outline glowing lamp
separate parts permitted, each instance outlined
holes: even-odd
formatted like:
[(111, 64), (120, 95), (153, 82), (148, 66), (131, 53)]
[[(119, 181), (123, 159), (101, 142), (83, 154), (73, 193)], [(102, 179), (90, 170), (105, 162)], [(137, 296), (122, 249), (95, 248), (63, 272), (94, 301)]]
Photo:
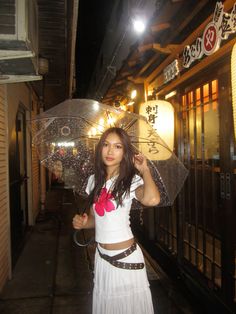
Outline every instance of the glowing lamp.
[(167, 145), (170, 149), (172, 151), (173, 151), (174, 145), (174, 109), (171, 103), (168, 102), (163, 100), (153, 100), (145, 102), (141, 105), (140, 109), (139, 114), (144, 116), (146, 117), (148, 121), (157, 132), (158, 134)]
[(135, 99), (137, 95), (137, 90), (132, 90), (131, 93), (131, 97), (130, 95), (131, 99)]
[(134, 19), (133, 22), (133, 26), (134, 30), (138, 33), (143, 33), (146, 27), (145, 22), (140, 19)]

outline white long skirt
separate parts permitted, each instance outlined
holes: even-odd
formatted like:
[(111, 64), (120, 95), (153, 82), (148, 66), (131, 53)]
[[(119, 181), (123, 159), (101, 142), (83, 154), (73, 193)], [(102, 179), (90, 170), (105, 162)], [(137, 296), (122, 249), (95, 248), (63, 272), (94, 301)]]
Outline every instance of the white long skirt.
[[(93, 314), (154, 314), (152, 299), (145, 267), (139, 270), (128, 270), (115, 267), (105, 260), (101, 258), (97, 250), (95, 254), (94, 275), (93, 306)], [(137, 249), (130, 255), (121, 260), (123, 262), (140, 263), (140, 262), (144, 263), (144, 259), (143, 254), (139, 246), (137, 244)], [(107, 255), (113, 256), (125, 250), (106, 250), (99, 246), (100, 252)]]

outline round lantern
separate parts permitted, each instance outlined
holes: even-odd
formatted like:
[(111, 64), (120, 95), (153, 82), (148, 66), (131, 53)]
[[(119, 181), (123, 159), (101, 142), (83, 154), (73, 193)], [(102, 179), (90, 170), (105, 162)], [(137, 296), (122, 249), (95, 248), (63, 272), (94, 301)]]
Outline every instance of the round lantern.
[(153, 100), (145, 102), (141, 105), (140, 109), (139, 114), (144, 116), (146, 117), (148, 121), (156, 131), (158, 134), (167, 145), (170, 149), (172, 151), (173, 151), (174, 143), (174, 109), (171, 103), (168, 102), (163, 100)]

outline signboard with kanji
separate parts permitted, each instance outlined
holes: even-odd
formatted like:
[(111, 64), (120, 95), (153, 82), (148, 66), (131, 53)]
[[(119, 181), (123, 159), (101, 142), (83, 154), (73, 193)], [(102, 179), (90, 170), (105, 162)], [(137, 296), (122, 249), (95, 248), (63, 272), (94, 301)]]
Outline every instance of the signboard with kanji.
[(174, 140), (174, 110), (173, 106), (169, 102), (162, 100), (152, 100), (146, 102), (141, 105), (139, 114), (140, 114), (146, 117), (151, 126), (156, 130), (158, 134), (167, 145), (170, 149), (171, 151), (173, 150)]

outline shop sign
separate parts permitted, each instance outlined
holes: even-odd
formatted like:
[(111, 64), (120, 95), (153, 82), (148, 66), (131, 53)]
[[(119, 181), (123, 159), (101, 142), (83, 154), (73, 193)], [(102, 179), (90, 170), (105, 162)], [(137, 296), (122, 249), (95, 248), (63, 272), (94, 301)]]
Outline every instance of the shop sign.
[(203, 55), (210, 55), (219, 49), (221, 40), (227, 40), (228, 36), (236, 31), (236, 2), (234, 5), (231, 13), (224, 12), (224, 6), (221, 2), (217, 2), (216, 5), (212, 21), (206, 26), (202, 36), (202, 38), (197, 38), (196, 42), (190, 46), (185, 46), (183, 53), (183, 68), (189, 68), (192, 63), (196, 60), (202, 58)]
[(164, 78), (164, 83), (166, 83), (175, 78), (179, 73), (179, 68), (178, 61), (176, 58), (172, 63), (165, 68), (163, 72)]
[[(145, 102), (141, 105), (140, 109), (139, 114), (145, 116), (150, 124), (156, 131), (161, 138), (171, 150), (173, 150), (174, 140), (174, 109), (171, 103), (163, 100), (153, 100)], [(155, 153), (157, 148), (150, 143), (150, 148), (149, 152)], [(146, 135), (148, 138), (152, 136), (151, 132), (150, 134)]]

